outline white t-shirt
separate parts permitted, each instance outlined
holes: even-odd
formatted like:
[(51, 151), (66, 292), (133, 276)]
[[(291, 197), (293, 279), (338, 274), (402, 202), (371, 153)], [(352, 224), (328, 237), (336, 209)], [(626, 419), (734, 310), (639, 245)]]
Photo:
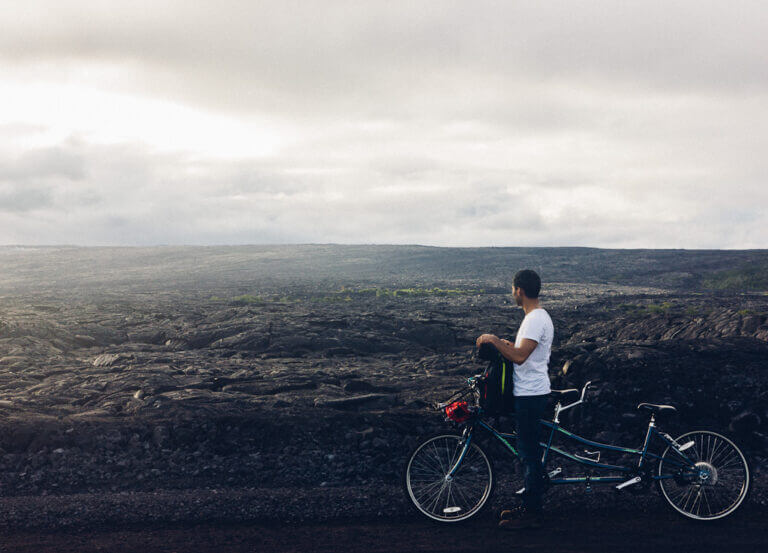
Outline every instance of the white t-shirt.
[(541, 395), (550, 393), (550, 382), (548, 374), (548, 365), (554, 333), (553, 323), (548, 313), (542, 308), (536, 308), (528, 313), (524, 318), (517, 333), (514, 347), (520, 347), (522, 340), (526, 338), (536, 341), (537, 345), (523, 364), (512, 363), (514, 368), (513, 374), (514, 390), (514, 396), (524, 396)]

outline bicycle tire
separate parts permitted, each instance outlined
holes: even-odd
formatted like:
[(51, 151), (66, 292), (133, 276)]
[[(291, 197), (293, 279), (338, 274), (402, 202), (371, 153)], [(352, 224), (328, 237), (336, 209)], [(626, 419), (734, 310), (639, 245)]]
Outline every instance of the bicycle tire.
[[(403, 473), (403, 485), (410, 504), (421, 514), (438, 523), (455, 523), (464, 522), (474, 517), (488, 505), (495, 488), (495, 480), (492, 460), (474, 440), (461, 465), (450, 482), (444, 484), (445, 467), (457, 459), (461, 448), (460, 441), (464, 438), (460, 435), (443, 433), (430, 437), (414, 448), (409, 454), (406, 460)], [(438, 507), (443, 501), (445, 497), (445, 505), (442, 509)], [(442, 461), (432, 461), (440, 456)], [(422, 481), (424, 485), (415, 485)]]
[[(658, 480), (659, 489), (667, 503), (679, 514), (692, 520), (703, 521), (719, 520), (734, 513), (745, 501), (751, 489), (751, 471), (746, 457), (734, 442), (724, 435), (708, 430), (696, 430), (680, 435), (675, 441), (681, 445), (693, 440), (695, 444), (684, 452), (707, 474), (707, 479), (695, 478), (690, 482), (682, 482), (675, 478)], [(680, 456), (668, 445), (658, 462), (658, 475), (662, 476), (667, 469), (664, 462), (671, 455)], [(713, 509), (711, 505), (725, 502), (723, 496), (717, 494), (725, 494), (726, 503), (722, 508)], [(707, 490), (712, 494), (712, 503), (707, 494)], [(702, 516), (701, 509), (705, 505), (706, 512)]]

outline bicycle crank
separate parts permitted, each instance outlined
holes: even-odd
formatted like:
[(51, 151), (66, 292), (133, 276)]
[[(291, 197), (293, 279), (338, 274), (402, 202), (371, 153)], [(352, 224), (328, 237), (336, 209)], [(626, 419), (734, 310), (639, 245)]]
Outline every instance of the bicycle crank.
[(616, 490), (621, 490), (634, 485), (640, 483), (642, 479), (640, 476), (636, 476), (616, 486), (615, 487)]
[[(562, 469), (561, 467), (557, 467), (551, 471), (547, 474), (547, 479), (551, 478), (558, 475), (558, 474), (562, 473)], [(523, 487), (516, 491), (516, 495), (522, 495), (525, 491), (525, 487)]]

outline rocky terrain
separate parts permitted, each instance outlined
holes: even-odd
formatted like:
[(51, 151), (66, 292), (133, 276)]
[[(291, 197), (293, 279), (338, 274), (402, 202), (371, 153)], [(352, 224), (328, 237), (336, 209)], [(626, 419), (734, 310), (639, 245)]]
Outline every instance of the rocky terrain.
[[(586, 404), (568, 412), (562, 421), (576, 432), (602, 440), (639, 446), (648, 420), (634, 409), (639, 401), (671, 403), (681, 412), (660, 424), (672, 434), (703, 426), (732, 434), (750, 456), (756, 476), (753, 502), (767, 504), (768, 494), (761, 478), (768, 467), (768, 297), (761, 289), (733, 292), (734, 268), (767, 262), (766, 252), (618, 252), (584, 249), (452, 249), (409, 247), (297, 246), (281, 248), (0, 248), (0, 492), (3, 498), (55, 496), (120, 497), (124, 494), (178, 493), (178, 497), (223, 493), (254, 500), (244, 489), (271, 489), (275, 495), (312, 492), (335, 498), (325, 515), (352, 516), (345, 505), (351, 497), (359, 515), (403, 514), (405, 506), (398, 487), (403, 459), (424, 433), (450, 428), (430, 406), (462, 386), (464, 378), (483, 369), (472, 356), (475, 337), (486, 331), (512, 338), (523, 315), (507, 295), (510, 276), (523, 265), (540, 270), (546, 282), (542, 300), (555, 321), (556, 336), (550, 368), (554, 387), (579, 387), (588, 380), (595, 381)], [(280, 508), (244, 507), (238, 517), (302, 518), (301, 507), (289, 501)], [(196, 517), (194, 505), (184, 500), (185, 516)]]

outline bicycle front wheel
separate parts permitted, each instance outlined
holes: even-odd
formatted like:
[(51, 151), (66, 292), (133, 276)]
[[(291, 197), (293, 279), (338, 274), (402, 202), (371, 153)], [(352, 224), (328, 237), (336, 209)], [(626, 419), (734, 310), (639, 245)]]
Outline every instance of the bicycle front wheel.
[[(405, 487), (410, 500), (419, 512), (433, 520), (440, 522), (459, 522), (464, 521), (477, 514), (487, 502), (493, 491), (494, 481), (491, 461), (483, 450), (474, 442), (465, 450), (463, 436), (447, 434), (433, 437), (416, 447), (406, 462), (404, 479)], [(462, 462), (452, 477), (448, 476), (449, 471), (460, 458)]]
[(745, 456), (733, 442), (724, 436), (710, 431), (695, 431), (684, 434), (675, 440), (681, 445), (693, 442), (683, 453), (693, 462), (693, 468), (681, 468), (680, 463), (684, 462), (680, 455), (670, 447), (665, 450), (659, 462), (659, 487), (664, 497), (673, 508), (682, 515), (695, 520), (713, 520), (722, 518), (734, 512), (744, 501), (750, 486), (750, 472)]

